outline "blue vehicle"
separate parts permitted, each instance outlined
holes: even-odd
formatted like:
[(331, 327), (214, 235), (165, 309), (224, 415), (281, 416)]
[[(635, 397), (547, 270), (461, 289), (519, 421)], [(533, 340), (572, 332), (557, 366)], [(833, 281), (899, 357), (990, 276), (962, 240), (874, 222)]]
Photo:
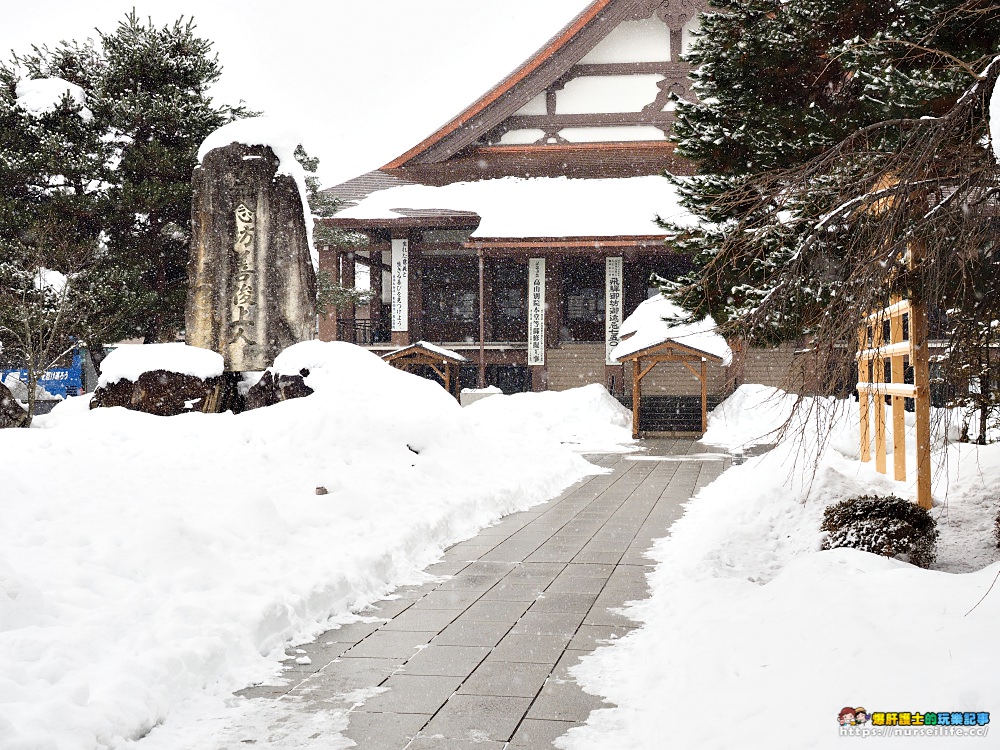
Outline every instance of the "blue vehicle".
[[(78, 348), (73, 350), (72, 360), (70, 366), (65, 368), (51, 368), (40, 376), (38, 384), (54, 397), (64, 397), (80, 395), (83, 391), (83, 370), (80, 350)], [(28, 373), (26, 369), (0, 370), (0, 381), (4, 380), (8, 375), (13, 374), (24, 383), (28, 383)]]

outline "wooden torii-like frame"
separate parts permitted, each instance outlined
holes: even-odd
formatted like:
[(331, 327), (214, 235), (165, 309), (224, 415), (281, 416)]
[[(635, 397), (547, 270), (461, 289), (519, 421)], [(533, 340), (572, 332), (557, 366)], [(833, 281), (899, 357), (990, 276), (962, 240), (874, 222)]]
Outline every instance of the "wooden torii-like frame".
[[(859, 324), (857, 356), (860, 427), (860, 458), (863, 463), (871, 462), (871, 411), (874, 417), (875, 464), (878, 473), (887, 474), (886, 418), (885, 399), (889, 396), (893, 417), (892, 432), (895, 481), (906, 480), (905, 398), (914, 399), (916, 430), (916, 502), (928, 511), (932, 507), (931, 478), (929, 343), (927, 307), (924, 301), (896, 296), (889, 300), (889, 306), (869, 313)], [(924, 246), (915, 240), (908, 245), (905, 260), (911, 272), (924, 258)], [(877, 199), (867, 211), (878, 217), (900, 200), (896, 195)], [(873, 192), (887, 191), (900, 183), (895, 176), (887, 173), (875, 184)], [(905, 383), (906, 358), (913, 371), (913, 384)], [(886, 379), (886, 363), (890, 373)]]
[(721, 365), (723, 361), (722, 357), (703, 351), (668, 338), (626, 355), (619, 357), (618, 362), (632, 362), (632, 396), (633, 438), (638, 440), (641, 411), (641, 382), (659, 363), (676, 362), (682, 363), (701, 383), (701, 431), (703, 435), (707, 428), (707, 362), (713, 362)]
[[(930, 400), (927, 313), (923, 304), (897, 298), (887, 307), (868, 316), (859, 328), (859, 350), (857, 356), (859, 373), (860, 451), (862, 462), (871, 462), (871, 411), (874, 417), (875, 466), (878, 473), (887, 474), (886, 457), (886, 421), (885, 396), (890, 397), (892, 409), (892, 432), (895, 481), (906, 481), (905, 422), (904, 418), (905, 398), (914, 398), (916, 422), (916, 466), (917, 472), (916, 501), (922, 507), (929, 510), (932, 505), (931, 489)], [(904, 358), (908, 358), (914, 374), (914, 384), (904, 383), (905, 363)], [(886, 380), (885, 365), (888, 361), (890, 379)], [(888, 327), (888, 341), (885, 334)]]
[(457, 399), (460, 399), (460, 389), (459, 368), (464, 364), (468, 364), (468, 359), (456, 352), (421, 341), (383, 355), (383, 359), (392, 366), (405, 371), (410, 371), (416, 367), (425, 366), (430, 367), (442, 380), (446, 391)]

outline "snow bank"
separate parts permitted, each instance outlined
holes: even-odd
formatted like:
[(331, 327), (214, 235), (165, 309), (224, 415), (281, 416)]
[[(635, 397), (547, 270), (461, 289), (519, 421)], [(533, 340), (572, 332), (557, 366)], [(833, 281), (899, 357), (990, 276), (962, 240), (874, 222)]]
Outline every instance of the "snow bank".
[[(837, 714), (844, 706), (863, 707), (870, 712), (990, 711), (1000, 689), (1000, 651), (992, 647), (1000, 603), (995, 591), (973, 610), (1000, 572), (999, 555), (990, 534), (1000, 492), (1000, 446), (945, 446), (939, 441), (934, 513), (941, 533), (937, 570), (930, 571), (854, 550), (821, 551), (820, 523), (825, 505), (857, 493), (911, 495), (913, 480), (897, 484), (856, 460), (857, 407), (852, 403), (815, 412), (831, 415), (834, 432), (818, 465), (804, 459), (815, 448), (818, 431), (810, 419), (771, 452), (730, 469), (688, 503), (684, 515), (651, 551), (658, 564), (650, 579), (653, 598), (631, 606), (627, 612), (642, 623), (642, 628), (585, 658), (574, 674), (587, 691), (604, 696), (619, 707), (593, 712), (585, 726), (571, 731), (556, 746), (570, 750), (660, 748), (665, 727), (677, 747), (767, 749), (842, 748)], [(773, 414), (745, 420), (746, 436), (777, 422), (792, 396), (771, 392)], [(718, 410), (734, 416), (765, 391), (740, 392)], [(967, 747), (970, 741), (937, 737), (935, 747)]]
[[(0, 747), (16, 749), (121, 747), (191, 706), (275, 675), (286, 644), (321, 633), (330, 621), (383, 596), (397, 584), (411, 582), (450, 545), (507, 513), (539, 503), (596, 469), (569, 450), (544, 439), (544, 427), (531, 439), (484, 414), (474, 422), (440, 386), (395, 370), (370, 353), (351, 345), (310, 342), (286, 350), (275, 365), (293, 372), (307, 366), (314, 395), (236, 416), (193, 413), (166, 419), (118, 408), (88, 411), (83, 397), (37, 421), (43, 429), (0, 431), (0, 655)], [(185, 355), (178, 346), (176, 360), (156, 362), (177, 371)]]
[(623, 321), (620, 331), (621, 342), (612, 350), (611, 357), (617, 360), (635, 352), (670, 339), (703, 352), (722, 358), (724, 367), (731, 364), (732, 352), (724, 337), (718, 333), (715, 321), (709, 315), (697, 322), (678, 324), (667, 322), (671, 319), (682, 318), (688, 314), (661, 294), (644, 301)]
[(224, 363), (222, 356), (215, 352), (181, 343), (165, 343), (161, 344), (131, 345), (119, 345), (103, 361), (98, 386), (105, 386), (123, 379), (135, 382), (143, 373), (157, 370), (162, 370), (192, 376), (203, 380), (223, 375)]
[(15, 92), (17, 106), (25, 110), (34, 117), (40, 117), (57, 109), (66, 95), (74, 105), (79, 108), (78, 115), (85, 121), (91, 121), (93, 116), (91, 112), (86, 106), (86, 95), (83, 89), (79, 86), (59, 77), (51, 77), (38, 79), (25, 79), (17, 82)]
[(337, 218), (382, 219), (398, 218), (411, 211), (444, 210), (474, 212), (483, 219), (472, 238), (630, 236), (666, 236), (656, 222), (657, 215), (682, 225), (691, 225), (697, 220), (681, 206), (676, 189), (660, 175), (643, 177), (610, 179), (522, 178), (511, 177), (438, 186), (404, 185), (373, 193), (355, 206), (339, 213)]
[(631, 412), (610, 395), (604, 387), (598, 384), (592, 384), (583, 387), (560, 392), (551, 391), (492, 396), (478, 400), (465, 408), (473, 423), (483, 429), (502, 428), (531, 438), (562, 443), (579, 452), (620, 452), (634, 449)]

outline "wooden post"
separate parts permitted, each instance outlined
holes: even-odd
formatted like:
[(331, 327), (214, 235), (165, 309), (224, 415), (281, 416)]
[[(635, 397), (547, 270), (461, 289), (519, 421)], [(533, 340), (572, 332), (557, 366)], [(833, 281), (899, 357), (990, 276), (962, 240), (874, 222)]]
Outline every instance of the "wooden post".
[[(341, 285), (348, 289), (354, 289), (356, 280), (356, 266), (353, 251), (341, 254)], [(344, 335), (342, 340), (352, 343), (357, 343), (355, 324), (356, 313), (355, 304), (351, 302), (344, 307), (341, 317), (344, 323)]]
[(640, 410), (641, 386), (640, 382), (641, 362), (641, 358), (636, 358), (633, 363), (632, 380), (632, 405), (633, 427), (633, 439), (639, 439)]
[[(894, 469), (894, 478), (897, 482), (906, 480), (905, 423), (905, 397), (894, 395), (891, 398), (892, 412), (892, 426)], [(904, 342), (903, 312), (895, 309), (890, 318), (890, 345)], [(904, 380), (904, 369), (903, 356), (894, 353), (890, 355), (891, 371), (891, 381), (895, 384), (901, 384)], [(893, 303), (899, 302), (897, 298)]]
[[(875, 443), (875, 457), (876, 469), (879, 473), (886, 474), (886, 433), (885, 394), (877, 391), (874, 395)], [(884, 359), (880, 353), (873, 358), (873, 374), (872, 381), (876, 386), (883, 385), (885, 381)], [(873, 320), (873, 349), (878, 350), (884, 345), (883, 328), (883, 316), (880, 315)]]
[(382, 251), (380, 246), (373, 246), (369, 253), (370, 257), (370, 264), (369, 269), (372, 298), (369, 304), (369, 320), (371, 328), (371, 344), (378, 343), (378, 335), (381, 331), (383, 307), (382, 301), (383, 291)]
[(701, 387), (701, 430), (703, 436), (707, 430), (707, 365), (706, 361), (703, 357), (701, 360), (701, 371), (700, 375)]
[(484, 257), (481, 247), (478, 252), (479, 296), (479, 351), (478, 374), (477, 386), (481, 389), (486, 387), (485, 343), (485, 290), (484, 267)]
[[(870, 405), (871, 395), (868, 390), (859, 390), (860, 438), (860, 461), (866, 463), (871, 461)], [(870, 359), (865, 356), (859, 356), (858, 363), (858, 382), (868, 383), (871, 379), (869, 372)], [(869, 326), (867, 320), (859, 332), (859, 351), (863, 352), (871, 346), (868, 334)]]
[(928, 329), (926, 307), (921, 303), (913, 303), (910, 307), (910, 330), (914, 353), (912, 364), (914, 368), (916, 433), (917, 502), (922, 507), (929, 510), (932, 506), (931, 485), (930, 402), (929, 354), (928, 349)]
[[(320, 311), (318, 317), (319, 339), (323, 341), (337, 341), (337, 315), (336, 308), (331, 306), (326, 312)], [(339, 254), (335, 249), (324, 245), (319, 251), (319, 270), (329, 275), (332, 282), (337, 283), (339, 279)]]

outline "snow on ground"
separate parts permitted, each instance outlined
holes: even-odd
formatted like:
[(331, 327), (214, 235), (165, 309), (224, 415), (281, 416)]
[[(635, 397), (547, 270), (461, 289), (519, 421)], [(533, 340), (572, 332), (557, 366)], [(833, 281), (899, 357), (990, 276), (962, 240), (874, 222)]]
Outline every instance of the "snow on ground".
[[(855, 550), (821, 551), (820, 525), (826, 504), (863, 493), (912, 495), (912, 478), (897, 484), (857, 461), (857, 404), (819, 400), (800, 422), (805, 431), (792, 433), (771, 452), (730, 469), (687, 504), (685, 514), (651, 551), (658, 564), (650, 578), (652, 599), (632, 605), (627, 612), (643, 624), (638, 630), (585, 658), (574, 674), (587, 691), (604, 696), (619, 707), (595, 711), (585, 726), (571, 730), (556, 746), (568, 750), (660, 748), (665, 744), (697, 750), (843, 748), (838, 713), (845, 707), (863, 707), (870, 713), (976, 712), (1000, 711), (1000, 652), (993, 646), (1000, 609), (1000, 585), (983, 599), (1000, 573), (1000, 554), (990, 537), (1000, 484), (1000, 446), (944, 445), (939, 431), (934, 513), (940, 529), (938, 568), (930, 571)], [(706, 442), (741, 446), (768, 433), (787, 419), (793, 396), (758, 387), (744, 387), (714, 412)], [(987, 747), (988, 739), (944, 736), (925, 741), (937, 748)], [(816, 443), (817, 419), (836, 426), (817, 465), (807, 460)], [(913, 735), (888, 738), (896, 746), (916, 747)], [(842, 731), (881, 731), (870, 722)], [(770, 395), (770, 409), (747, 408)]]
[(476, 401), (465, 408), (474, 426), (482, 430), (496, 429), (499, 425), (505, 430), (564, 444), (578, 452), (621, 452), (635, 450), (637, 442), (632, 440), (632, 421), (631, 412), (614, 399), (601, 384), (591, 384), (583, 387), (561, 392), (551, 391), (523, 393), (510, 395), (493, 395)]
[[(193, 413), (164, 419), (119, 408), (89, 410), (87, 397), (72, 398), (35, 423), (40, 429), (0, 431), (0, 509), (0, 746), (5, 750), (122, 748), (162, 724), (148, 739), (175, 728), (179, 716), (199, 716), (200, 706), (234, 701), (231, 691), (276, 675), (287, 644), (306, 640), (403, 583), (415, 582), (448, 545), (468, 537), (502, 515), (534, 505), (597, 469), (552, 439), (543, 414), (532, 411), (533, 429), (482, 409), (464, 411), (440, 386), (391, 368), (374, 355), (347, 344), (309, 342), (285, 351), (278, 364), (283, 368), (308, 367), (314, 395), (236, 416)], [(551, 394), (552, 404), (580, 396)], [(553, 407), (560, 421), (571, 409)], [(590, 395), (576, 404), (594, 405)]]

